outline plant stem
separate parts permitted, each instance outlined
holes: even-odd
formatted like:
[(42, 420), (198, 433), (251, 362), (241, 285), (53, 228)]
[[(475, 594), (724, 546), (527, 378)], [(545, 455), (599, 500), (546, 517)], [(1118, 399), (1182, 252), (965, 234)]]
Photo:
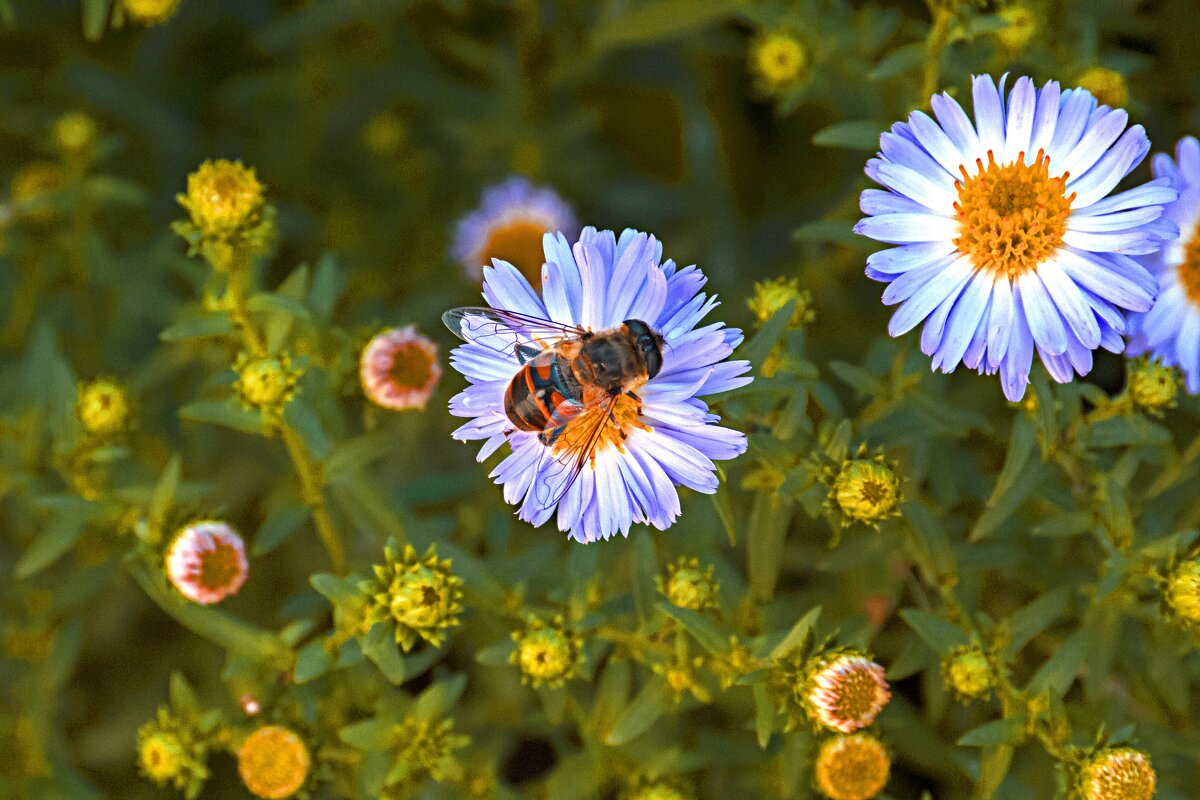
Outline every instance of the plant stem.
[(930, 7), (933, 17), (932, 24), (927, 41), (927, 54), (919, 103), (923, 106), (937, 90), (940, 80), (940, 66), (943, 53), (948, 44), (954, 15), (950, 7), (946, 3), (930, 1)]
[[(314, 525), (321, 540), (329, 555), (334, 572), (343, 576), (348, 570), (344, 547), (324, 500), (320, 466), (312, 458), (300, 435), (282, 418), (279, 422), (280, 435), (301, 485), (302, 498), (312, 511)], [(250, 354), (255, 357), (264, 357), (269, 354), (263, 338), (251, 322), (246, 303), (247, 277), (249, 273), (249, 258), (237, 257), (229, 272), (226, 292), (227, 308), (230, 319)]]

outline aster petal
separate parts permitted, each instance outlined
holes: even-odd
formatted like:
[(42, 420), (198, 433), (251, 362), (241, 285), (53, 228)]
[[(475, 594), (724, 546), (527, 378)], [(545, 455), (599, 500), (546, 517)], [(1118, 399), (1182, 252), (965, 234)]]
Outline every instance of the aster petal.
[(931, 99), (931, 108), (949, 139), (954, 143), (960, 154), (959, 163), (971, 163), (973, 154), (978, 153), (982, 150), (977, 132), (966, 113), (956, 100), (947, 93), (933, 95)]
[(956, 303), (948, 321), (946, 334), (937, 353), (934, 358), (932, 366), (948, 373), (954, 370), (965, 354), (978, 328), (985, 327), (993, 280), (993, 276), (978, 270), (968, 283)]
[(1058, 161), (1062, 160), (1075, 146), (1083, 135), (1085, 127), (1095, 105), (1095, 99), (1087, 92), (1080, 89), (1069, 89), (1062, 92), (1060, 98), (1061, 106), (1053, 138), (1046, 151), (1051, 160), (1051, 167), (1053, 174), (1062, 175), (1062, 170), (1058, 168)]
[(1065, 272), (1079, 285), (1086, 288), (1098, 296), (1120, 307), (1138, 311), (1148, 310), (1152, 304), (1154, 295), (1128, 275), (1122, 273), (1116, 262), (1104, 261), (1102, 257), (1065, 247), (1056, 254), (1056, 260)]
[(1060, 355), (1066, 351), (1066, 327), (1037, 272), (1028, 272), (1018, 277), (1016, 289), (1026, 313), (1031, 333), (1038, 348), (1052, 355)]
[(1105, 111), (1096, 122), (1089, 127), (1074, 148), (1055, 165), (1060, 172), (1068, 172), (1073, 176), (1082, 176), (1104, 155), (1125, 129), (1128, 122), (1128, 114), (1122, 109)]
[[(906, 245), (875, 252), (867, 257), (867, 266), (875, 272), (886, 275), (897, 275), (928, 264), (954, 252), (956, 248), (951, 240), (946, 240), (925, 243)], [(890, 280), (890, 278), (879, 278), (885, 280)]]
[(948, 266), (935, 274), (898, 308), (889, 323), (889, 335), (896, 337), (908, 332), (927, 316), (950, 294), (958, 291), (971, 275), (973, 270), (968, 259), (959, 257)]
[(936, 182), (908, 167), (898, 164), (884, 164), (878, 170), (879, 182), (895, 191), (916, 201), (926, 208), (940, 215), (949, 216), (953, 214), (956, 195), (949, 180)]
[(932, 242), (954, 238), (958, 232), (958, 222), (952, 218), (929, 214), (890, 214), (865, 218), (855, 225), (854, 232), (883, 242), (898, 244)]
[(958, 148), (943, 129), (922, 111), (913, 111), (909, 117), (909, 127), (919, 143), (941, 166), (952, 180), (958, 178), (960, 165), (964, 162), (962, 151)]
[(1141, 125), (1134, 125), (1127, 130), (1120, 139), (1083, 177), (1068, 183), (1068, 188), (1077, 194), (1073, 204), (1076, 207), (1086, 207), (1106, 196), (1133, 168), (1148, 152), (1150, 144)]
[(1037, 273), (1062, 318), (1083, 346), (1090, 350), (1099, 346), (1101, 332), (1097, 320), (1082, 293), (1056, 262), (1052, 261), (1040, 265)]
[(548, 313), (541, 300), (525, 278), (513, 265), (505, 261), (495, 260), (492, 265), (483, 269), (484, 279), (483, 296), (492, 307), (543, 318), (547, 317)]
[(1004, 157), (1007, 162), (1016, 159), (1020, 153), (1028, 154), (1037, 103), (1037, 94), (1033, 81), (1027, 77), (1022, 77), (1017, 80), (1009, 97), (1006, 122)]
[(1029, 372), (1032, 364), (1033, 340), (1019, 291), (1014, 291), (1013, 297), (1014, 307), (1014, 320), (1006, 353), (1000, 364), (999, 371), (1003, 391), (1009, 402), (1017, 402), (1022, 399), (1029, 381)]
[(1058, 120), (1061, 94), (1058, 82), (1054, 81), (1049, 81), (1039, 90), (1030, 143), (1026, 155), (1027, 163), (1036, 159), (1038, 153), (1048, 151), (1056, 129)]

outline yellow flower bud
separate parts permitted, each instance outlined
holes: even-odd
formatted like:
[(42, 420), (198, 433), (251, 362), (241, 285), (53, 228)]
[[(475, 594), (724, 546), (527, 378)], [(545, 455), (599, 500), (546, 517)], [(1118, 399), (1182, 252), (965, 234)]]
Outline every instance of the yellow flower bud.
[(817, 786), (824, 795), (832, 800), (868, 800), (879, 794), (887, 783), (890, 770), (890, 757), (881, 743), (872, 736), (862, 733), (848, 736), (838, 736), (827, 740), (821, 745), (816, 759), (815, 770)]
[(280, 726), (272, 725), (257, 729), (244, 741), (237, 753), (239, 775), (247, 788), (256, 796), (270, 800), (279, 800), (293, 796), (303, 785), (308, 775), (311, 764), (309, 751), (303, 740), (290, 729)]
[(566, 628), (562, 616), (555, 618), (549, 625), (535, 618), (530, 619), (524, 630), (512, 633), (517, 648), (510, 658), (510, 662), (519, 665), (522, 675), (522, 681), (537, 687), (544, 684), (553, 687), (561, 686), (565, 681), (577, 675), (582, 664), (582, 641), (578, 634)]
[(790, 302), (795, 302), (793, 313), (788, 323), (790, 327), (798, 328), (815, 320), (815, 313), (812, 308), (812, 296), (809, 290), (800, 288), (798, 279), (781, 277), (770, 281), (754, 283), (754, 295), (748, 302), (748, 306), (760, 324), (766, 322), (780, 309)]
[(1152, 800), (1156, 787), (1156, 775), (1146, 754), (1130, 748), (1114, 748), (1101, 751), (1092, 758), (1082, 771), (1079, 793), (1086, 800)]
[(400, 153), (407, 137), (407, 132), (402, 117), (396, 111), (385, 111), (374, 116), (368, 121), (363, 130), (363, 140), (368, 150), (381, 157), (394, 156)]
[(202, 235), (214, 238), (228, 237), (246, 230), (258, 223), (264, 204), (264, 187), (259, 181), (253, 168), (247, 168), (239, 162), (217, 160), (206, 161), (194, 172), (189, 175), (186, 195), (179, 196), (179, 202), (190, 214), (192, 223)]
[(1129, 362), (1127, 382), (1130, 398), (1138, 409), (1157, 415), (1176, 404), (1176, 397), (1183, 382), (1182, 376), (1177, 368), (1165, 366), (1157, 360), (1152, 361), (1144, 358)]
[(181, 0), (119, 0), (120, 5), (130, 19), (145, 25), (154, 25), (164, 22), (173, 16)]
[(55, 144), (60, 151), (69, 156), (76, 157), (84, 157), (90, 154), (94, 147), (98, 132), (95, 121), (85, 113), (76, 111), (65, 114), (56, 121), (53, 128), (53, 137)]
[(44, 161), (36, 161), (23, 166), (15, 173), (11, 183), (10, 198), (14, 212), (37, 224), (43, 224), (53, 221), (58, 214), (56, 209), (46, 205), (45, 195), (61, 189), (65, 182), (65, 176), (62, 168), (56, 163)]
[(900, 482), (894, 471), (884, 460), (881, 455), (872, 459), (858, 458), (845, 461), (833, 481), (831, 494), (834, 501), (844, 516), (847, 523), (854, 521), (875, 525), (895, 513), (900, 500)]
[(1167, 578), (1164, 593), (1164, 599), (1169, 610), (1184, 624), (1200, 626), (1200, 560), (1190, 560), (1178, 564)]
[(946, 683), (959, 697), (965, 700), (975, 699), (986, 695), (995, 684), (995, 676), (991, 666), (985, 655), (978, 646), (965, 646), (956, 649), (943, 664), (943, 676)]
[(267, 410), (280, 410), (283, 405), (294, 396), (297, 383), (301, 373), (298, 369), (293, 369), (289, 358), (285, 353), (275, 357), (252, 359), (243, 355), (234, 366), (239, 377), (233, 386), (247, 405)]
[(1117, 71), (1102, 66), (1093, 66), (1084, 71), (1077, 80), (1078, 86), (1090, 92), (1094, 95), (1100, 104), (1107, 105), (1113, 108), (1123, 108), (1129, 100), (1129, 91), (1125, 77)]
[(141, 738), (138, 748), (139, 765), (146, 776), (159, 785), (164, 785), (180, 773), (186, 763), (186, 754), (182, 745), (174, 734), (160, 731), (155, 731)]
[(131, 410), (125, 390), (116, 382), (108, 379), (100, 379), (90, 383), (82, 384), (77, 388), (76, 416), (84, 430), (88, 433), (97, 436), (111, 436), (125, 429), (130, 420)]
[(1006, 48), (1012, 51), (1020, 51), (1026, 47), (1038, 31), (1039, 23), (1036, 12), (1027, 5), (1018, 3), (1007, 7), (999, 14), (1000, 18), (1007, 23), (1005, 27), (995, 32), (996, 39)]
[(674, 605), (696, 611), (717, 607), (719, 587), (713, 579), (713, 568), (711, 564), (702, 570), (697, 558), (681, 558), (668, 566), (665, 580), (660, 576), (656, 576), (655, 580), (658, 590)]
[(461, 580), (450, 571), (451, 561), (438, 559), (436, 548), (432, 545), (423, 557), (419, 557), (411, 546), (406, 546), (401, 557), (397, 557), (390, 547), (385, 549), (385, 564), (374, 566), (375, 582), (368, 585), (372, 595), (368, 621), (391, 621), (395, 627), (395, 639), (405, 652), (409, 651), (420, 637), (437, 647), (444, 641), (447, 629), (458, 625), (462, 599)]
[(751, 46), (750, 67), (762, 89), (770, 91), (781, 89), (795, 82), (809, 64), (810, 55), (804, 44), (790, 33), (785, 31), (776, 31), (760, 35)]

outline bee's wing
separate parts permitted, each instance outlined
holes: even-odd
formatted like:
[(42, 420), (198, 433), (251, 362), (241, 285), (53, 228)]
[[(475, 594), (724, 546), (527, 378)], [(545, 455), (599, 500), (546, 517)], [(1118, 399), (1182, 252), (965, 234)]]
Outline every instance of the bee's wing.
[[(547, 446), (539, 459), (538, 472), (539, 483), (534, 488), (536, 500), (545, 508), (560, 502), (591, 459), (601, 440), (604, 429), (609, 423), (619, 395), (612, 395), (593, 405), (587, 406), (570, 401), (559, 405), (547, 427), (547, 433), (551, 438), (573, 419), (589, 411), (595, 412), (594, 418), (586, 421), (587, 428), (581, 434), (582, 447), (567, 449), (556, 455), (552, 446)], [(547, 468), (542, 466), (547, 460), (551, 462)]]
[(581, 338), (586, 332), (581, 328), (562, 324), (537, 317), (489, 307), (459, 307), (443, 313), (443, 321), (450, 330), (465, 341), (482, 345), (506, 356), (516, 356), (523, 362), (536, 353), (552, 347), (565, 340)]

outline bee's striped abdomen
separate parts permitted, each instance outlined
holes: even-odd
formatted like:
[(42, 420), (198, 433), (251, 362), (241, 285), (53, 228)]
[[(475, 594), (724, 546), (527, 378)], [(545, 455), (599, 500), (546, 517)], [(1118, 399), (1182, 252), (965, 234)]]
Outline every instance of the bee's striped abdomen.
[(516, 373), (506, 389), (504, 403), (506, 416), (520, 430), (541, 432), (546, 428), (559, 405), (575, 397), (569, 397), (566, 393), (571, 391), (570, 384), (565, 380), (559, 359), (553, 351), (546, 351), (530, 360)]

